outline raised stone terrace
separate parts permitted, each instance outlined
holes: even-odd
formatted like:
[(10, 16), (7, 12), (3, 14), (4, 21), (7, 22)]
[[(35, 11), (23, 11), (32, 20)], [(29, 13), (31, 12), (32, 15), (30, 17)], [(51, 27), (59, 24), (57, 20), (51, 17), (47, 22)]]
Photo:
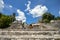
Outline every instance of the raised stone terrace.
[[(15, 23), (11, 25), (11, 27), (4, 29), (0, 29), (0, 40), (60, 40), (60, 33), (59, 28), (55, 27), (53, 27), (47, 24), (48, 25), (40, 23), (34, 24), (31, 25), (33, 26), (26, 25), (25, 24), (24, 29), (21, 24), (17, 23)], [(30, 28), (31, 27), (33, 28)]]
[(11, 30), (7, 30), (1, 31), (0, 29), (0, 40), (55, 40), (59, 39), (60, 40), (60, 32), (58, 31), (18, 31), (14, 30), (16, 31)]

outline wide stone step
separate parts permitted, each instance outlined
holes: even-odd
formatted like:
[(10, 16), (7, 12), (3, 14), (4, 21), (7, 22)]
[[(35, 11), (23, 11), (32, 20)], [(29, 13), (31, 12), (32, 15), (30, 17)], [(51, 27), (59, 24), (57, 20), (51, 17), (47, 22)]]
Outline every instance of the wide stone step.
[(57, 39), (55, 38), (60, 38), (60, 35), (49, 36), (47, 35), (0, 35), (0, 38), (17, 38), (15, 39), (20, 38), (52, 38)]
[(56, 39), (60, 39), (60, 35), (59, 33), (58, 35), (59, 31), (11, 31), (3, 30), (5, 31), (0, 31), (0, 40), (47, 40), (52, 39), (50, 40)]
[(59, 34), (59, 31), (0, 31), (0, 35), (50, 35)]

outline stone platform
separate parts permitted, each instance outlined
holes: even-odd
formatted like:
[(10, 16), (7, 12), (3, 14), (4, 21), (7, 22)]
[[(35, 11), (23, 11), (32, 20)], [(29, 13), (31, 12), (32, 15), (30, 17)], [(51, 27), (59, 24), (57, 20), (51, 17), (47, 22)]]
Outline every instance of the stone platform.
[[(31, 29), (30, 30), (29, 26), (25, 26), (25, 28), (22, 28), (22, 25), (15, 23), (17, 24), (12, 24), (11, 27), (4, 29), (0, 29), (0, 40), (60, 40), (60, 33), (59, 28), (60, 30), (59, 26), (58, 28), (56, 27), (54, 27), (49, 24), (50, 25), (42, 24), (33, 24), (33, 28)], [(37, 26), (36, 27), (36, 25), (37, 25)]]
[(60, 40), (60, 35), (59, 31), (26, 31), (20, 30), (22, 31), (18, 31), (14, 30), (16, 31), (10, 30), (0, 30), (0, 40)]

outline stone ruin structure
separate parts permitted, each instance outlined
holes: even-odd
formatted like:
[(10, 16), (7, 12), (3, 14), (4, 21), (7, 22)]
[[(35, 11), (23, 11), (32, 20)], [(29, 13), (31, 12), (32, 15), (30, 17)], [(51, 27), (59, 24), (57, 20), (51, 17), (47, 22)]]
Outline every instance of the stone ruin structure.
[[(30, 26), (26, 24), (25, 23), (23, 28), (22, 26), (22, 22), (21, 21), (19, 22), (20, 21), (17, 21), (13, 22), (9, 28), (4, 29), (0, 29), (0, 40), (60, 40), (60, 33), (59, 28), (55, 27), (53, 27), (53, 26), (49, 24), (39, 23), (33, 24)], [(33, 28), (30, 28), (31, 27)]]

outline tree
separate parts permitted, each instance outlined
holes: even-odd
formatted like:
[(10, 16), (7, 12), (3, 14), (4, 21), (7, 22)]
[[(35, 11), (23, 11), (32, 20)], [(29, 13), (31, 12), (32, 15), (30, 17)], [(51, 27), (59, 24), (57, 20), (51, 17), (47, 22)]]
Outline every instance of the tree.
[(44, 19), (44, 23), (49, 23), (49, 20), (48, 19)]
[(60, 20), (60, 17), (58, 16), (54, 18), (56, 19), (54, 20)]
[(42, 21), (45, 22), (51, 22), (49, 21), (54, 20), (54, 15), (50, 14), (52, 13), (47, 12), (43, 14), (42, 17)]
[(10, 23), (12, 23), (11, 17), (6, 15), (3, 15), (2, 13), (0, 20), (0, 28), (6, 28), (10, 26)]
[(12, 21), (15, 21), (16, 20), (15, 17), (16, 14), (14, 12), (12, 15)]
[(2, 15), (2, 14), (1, 12), (0, 15), (0, 19)]
[(14, 12), (11, 16), (10, 14), (11, 22), (14, 22), (16, 20), (15, 16), (16, 14)]

